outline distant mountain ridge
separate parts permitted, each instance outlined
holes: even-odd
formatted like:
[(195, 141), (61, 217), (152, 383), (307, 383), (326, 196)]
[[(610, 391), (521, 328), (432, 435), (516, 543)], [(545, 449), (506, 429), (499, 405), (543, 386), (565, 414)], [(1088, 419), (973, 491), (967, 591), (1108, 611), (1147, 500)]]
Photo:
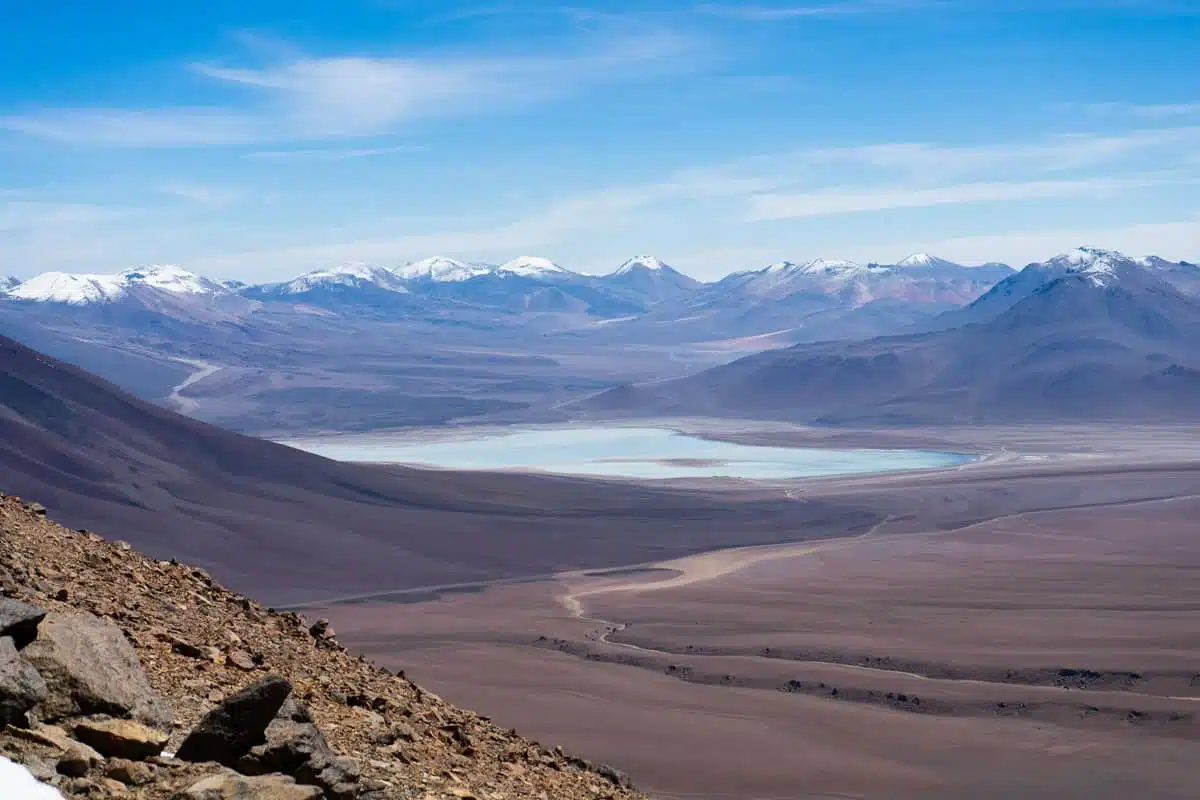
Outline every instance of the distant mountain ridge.
[(931, 332), (799, 345), (760, 353), (680, 379), (654, 384), (619, 387), (579, 403), (581, 409), (602, 413), (728, 415), (796, 419), (826, 424), (928, 424), (1006, 421), (1161, 420), (1199, 420), (1200, 408), (1200, 299), (1186, 295), (1163, 277), (1172, 270), (1151, 259), (1133, 259), (1113, 251), (1082, 247), (1010, 275), (969, 306), (946, 315), (952, 321)]
[(1005, 267), (966, 268), (919, 253), (891, 266), (822, 259), (796, 264), (786, 261), (708, 283), (700, 282), (652, 255), (633, 256), (607, 275), (583, 275), (544, 257), (525, 255), (497, 264), (434, 256), (395, 267), (354, 261), (307, 272), (287, 281), (253, 285), (237, 280), (216, 281), (175, 266), (153, 266), (109, 274), (47, 273), (0, 287), (0, 297), (17, 302), (75, 307), (133, 305), (140, 307), (168, 307), (187, 317), (191, 305), (202, 318), (215, 305), (231, 309), (230, 297), (271, 305), (312, 307), (338, 315), (393, 316), (431, 311), (443, 316), (471, 308), (509, 314), (563, 314), (605, 318), (641, 315), (655, 308), (666, 314), (690, 315), (690, 303), (742, 306), (766, 300), (775, 301), (794, 292), (828, 297), (834, 306), (848, 303), (856, 307), (878, 300), (905, 300), (933, 307), (934, 312), (970, 301), (1009, 271)]
[[(721, 282), (713, 281), (708, 284), (690, 277), (655, 256), (644, 255), (631, 258), (607, 275), (589, 275), (573, 271), (549, 259), (536, 256), (520, 256), (503, 263), (467, 262), (440, 256), (413, 261), (397, 267), (354, 262), (313, 270), (286, 281), (251, 285), (238, 280), (216, 281), (174, 265), (156, 265), (134, 268), (111, 274), (48, 272), (26, 279), (0, 277), (0, 291), (16, 299), (77, 304), (117, 300), (138, 285), (178, 294), (212, 294), (253, 291), (258, 294), (302, 294), (320, 285), (358, 285), (370, 283), (391, 291), (406, 292), (409, 281), (461, 282), (485, 276), (510, 275), (547, 280), (560, 279), (617, 280), (625, 277), (650, 273), (668, 276), (671, 283), (690, 289)], [(819, 259), (796, 265), (809, 273), (837, 274), (915, 267), (950, 267), (970, 269), (926, 254), (916, 254), (891, 265), (859, 265), (854, 262), (832, 259)], [(751, 273), (731, 273), (727, 278)]]

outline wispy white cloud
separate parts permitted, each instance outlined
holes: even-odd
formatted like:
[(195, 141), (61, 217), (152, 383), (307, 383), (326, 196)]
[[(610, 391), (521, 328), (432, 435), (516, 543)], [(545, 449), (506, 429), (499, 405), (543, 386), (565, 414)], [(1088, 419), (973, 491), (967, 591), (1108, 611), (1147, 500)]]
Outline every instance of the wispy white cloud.
[(84, 203), (69, 203), (14, 199), (0, 203), (0, 234), (20, 233), (35, 230), (51, 230), (66, 227), (103, 223), (127, 215), (130, 210)]
[(519, 105), (542, 102), (600, 84), (647, 79), (691, 64), (698, 44), (680, 33), (658, 30), (625, 33), (580, 41), (559, 54), (510, 56), (300, 57), (263, 67), (236, 67), (197, 63), (192, 70), (217, 85), (249, 91), (254, 101), (244, 106), (144, 108), (67, 108), (0, 116), (0, 129), (67, 143), (136, 147), (238, 144), (273, 141), (310, 140), (379, 135), (393, 131), (415, 120), (437, 117), (477, 115)]
[(1200, 115), (1200, 102), (1169, 103), (1159, 104), (1139, 104), (1124, 102), (1106, 102), (1102, 103), (1066, 104), (1063, 107), (1069, 110), (1080, 109), (1089, 113), (1100, 115), (1129, 116), (1137, 118), (1159, 120)]
[(696, 6), (695, 11), (708, 15), (750, 22), (773, 22), (809, 18), (853, 16), (885, 11), (932, 7), (944, 4), (944, 0), (845, 0), (841, 2), (779, 6), (707, 3)]
[(912, 208), (1033, 200), (1064, 197), (1107, 197), (1117, 192), (1169, 183), (1197, 182), (1195, 178), (1168, 179), (1164, 178), (1135, 177), (1118, 179), (1098, 178), (1075, 180), (1045, 180), (977, 183), (932, 187), (887, 186), (855, 190), (829, 189), (807, 193), (781, 194), (763, 194), (751, 198), (747, 217), (749, 221), (791, 219)]
[(189, 183), (170, 183), (160, 188), (163, 193), (174, 196), (200, 206), (215, 207), (225, 207), (237, 201), (243, 194), (242, 190), (230, 187)]
[(361, 148), (330, 148), (264, 151), (251, 152), (243, 155), (243, 159), (270, 161), (291, 161), (300, 160), (323, 161), (340, 161), (383, 156), (401, 153), (418, 152), (424, 151), (426, 147), (419, 145), (397, 145), (381, 147)]
[(816, 147), (749, 158), (707, 169), (713, 176), (750, 175), (772, 176), (777, 182), (814, 183), (827, 173), (837, 176), (837, 183), (845, 182), (847, 170), (854, 169), (872, 175), (929, 182), (978, 178), (990, 180), (999, 174), (1009, 179), (1015, 173), (1033, 176), (1109, 167), (1120, 160), (1149, 156), (1169, 160), (1200, 145), (1200, 126), (1127, 131), (1119, 134), (1063, 134), (1016, 142), (952, 145), (930, 142), (897, 142), (837, 147)]

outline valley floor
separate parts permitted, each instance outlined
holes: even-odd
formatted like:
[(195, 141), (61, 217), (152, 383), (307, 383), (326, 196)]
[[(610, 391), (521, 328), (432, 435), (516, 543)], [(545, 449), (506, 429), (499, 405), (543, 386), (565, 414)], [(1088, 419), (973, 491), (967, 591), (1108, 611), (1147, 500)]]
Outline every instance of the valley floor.
[[(1058, 798), (1190, 798), (1200, 794), (1200, 582), (1200, 448), (1195, 429), (1032, 429), (908, 432), (906, 446), (934, 441), (973, 445), (993, 459), (965, 469), (872, 478), (829, 479), (760, 489), (783, 492), (796, 502), (828, 497), (879, 514), (881, 522), (843, 538), (725, 550), (618, 570), (562, 573), (555, 580), (483, 587), (414, 602), (364, 602), (325, 609), (344, 641), (447, 696), (539, 738), (621, 765), (659, 798), (774, 800), (811, 797)], [(883, 441), (861, 433), (862, 446)]]

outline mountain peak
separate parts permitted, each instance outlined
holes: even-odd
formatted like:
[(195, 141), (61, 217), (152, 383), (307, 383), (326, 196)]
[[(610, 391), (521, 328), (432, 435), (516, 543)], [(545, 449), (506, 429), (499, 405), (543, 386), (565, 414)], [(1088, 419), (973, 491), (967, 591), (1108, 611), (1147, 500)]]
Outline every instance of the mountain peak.
[(1142, 265), (1117, 251), (1085, 246), (1073, 250), (1050, 259), (1047, 264), (1054, 267), (1063, 268), (1069, 273), (1086, 276), (1092, 285), (1100, 287), (1107, 286), (1119, 280), (1122, 272), (1131, 269), (1140, 269)]
[(505, 263), (498, 267), (498, 271), (523, 276), (536, 276), (554, 273), (565, 273), (569, 271), (551, 260), (542, 257), (528, 256), (520, 256)]
[(19, 284), (21, 281), (14, 277), (0, 275), (0, 292), (3, 292)]
[(494, 267), (481, 264), (468, 263), (441, 256), (434, 256), (409, 263), (394, 271), (401, 277), (407, 279), (424, 279), (439, 282), (460, 282), (494, 271)]
[(930, 254), (925, 252), (919, 252), (910, 255), (903, 259), (897, 262), (895, 266), (902, 267), (956, 267), (961, 265), (956, 263)]
[(350, 286), (368, 283), (393, 291), (404, 293), (408, 291), (400, 284), (399, 277), (393, 272), (383, 267), (362, 262), (346, 262), (337, 266), (315, 270), (303, 274), (279, 286), (278, 291), (283, 294), (303, 294), (323, 286)]
[(635, 270), (641, 270), (660, 271), (673, 269), (670, 266), (656, 257), (647, 255), (640, 255), (632, 258), (623, 263), (615, 272), (616, 275), (626, 274)]
[(146, 267), (129, 269), (113, 274), (78, 274), (59, 272), (47, 272), (20, 283), (8, 291), (8, 296), (23, 300), (81, 305), (110, 302), (120, 299), (135, 287), (145, 287), (175, 295), (203, 295), (226, 294), (230, 291), (220, 284), (173, 265), (151, 265)]
[(798, 270), (803, 273), (809, 274), (841, 275), (859, 271), (863, 269), (862, 265), (852, 261), (839, 259), (829, 259), (819, 258), (798, 266)]

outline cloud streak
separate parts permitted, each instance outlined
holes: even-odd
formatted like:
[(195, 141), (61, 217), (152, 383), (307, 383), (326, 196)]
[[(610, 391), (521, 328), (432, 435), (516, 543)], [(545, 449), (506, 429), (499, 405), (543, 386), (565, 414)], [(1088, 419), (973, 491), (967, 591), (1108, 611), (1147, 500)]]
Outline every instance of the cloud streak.
[(696, 6), (695, 11), (702, 14), (747, 22), (771, 22), (828, 17), (842, 17), (863, 15), (877, 12), (923, 8), (942, 5), (942, 0), (846, 0), (842, 2), (819, 4), (783, 6), (760, 6), (707, 3)]
[(377, 157), (395, 154), (425, 151), (425, 147), (418, 145), (398, 145), (393, 146), (366, 148), (330, 148), (268, 151), (258, 151), (244, 154), (242, 158), (250, 160), (271, 161), (321, 161), (332, 162)]
[(599, 85), (646, 80), (692, 65), (698, 46), (693, 39), (667, 31), (651, 31), (577, 41), (568, 51), (550, 55), (439, 57), (300, 57), (262, 67), (235, 67), (195, 63), (191, 70), (218, 87), (250, 94), (252, 101), (240, 106), (141, 108), (63, 108), (0, 116), (0, 129), (62, 143), (116, 147), (175, 147), (363, 137), (390, 133), (416, 121), (435, 118), (474, 116), (547, 101)]
[(1194, 178), (1174, 180), (1139, 177), (1117, 179), (1099, 178), (1075, 180), (1051, 180), (975, 183), (927, 188), (896, 186), (877, 187), (852, 191), (833, 189), (808, 193), (759, 195), (751, 198), (747, 221), (765, 221), (953, 205), (1022, 201), (1070, 197), (1108, 197), (1117, 192), (1170, 183), (1196, 182)]

